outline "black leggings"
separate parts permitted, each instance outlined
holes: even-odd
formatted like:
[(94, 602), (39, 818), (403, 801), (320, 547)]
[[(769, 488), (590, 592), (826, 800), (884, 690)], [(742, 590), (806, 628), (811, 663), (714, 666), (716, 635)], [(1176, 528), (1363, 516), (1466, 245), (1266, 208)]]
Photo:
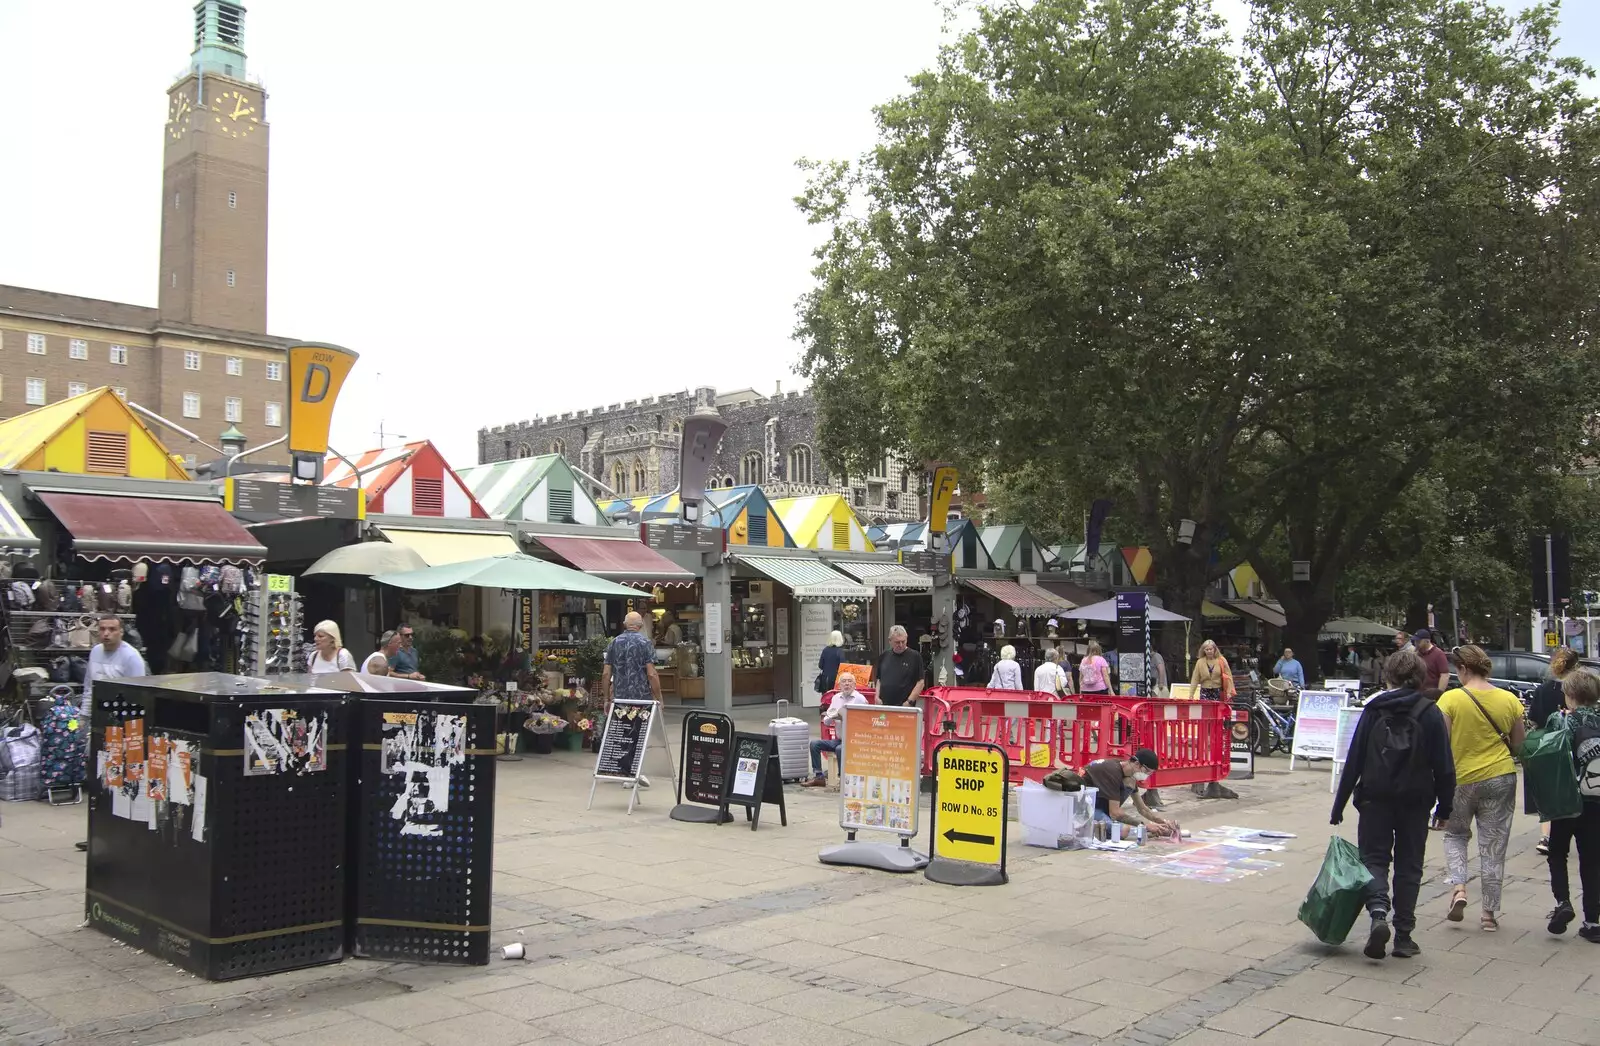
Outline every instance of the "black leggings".
[(1584, 800), (1579, 817), (1558, 819), (1551, 822), (1548, 860), (1552, 892), (1557, 902), (1570, 901), (1568, 858), (1571, 844), (1575, 839), (1579, 860), (1579, 878), (1582, 889), (1583, 921), (1590, 924), (1600, 923), (1600, 803)]

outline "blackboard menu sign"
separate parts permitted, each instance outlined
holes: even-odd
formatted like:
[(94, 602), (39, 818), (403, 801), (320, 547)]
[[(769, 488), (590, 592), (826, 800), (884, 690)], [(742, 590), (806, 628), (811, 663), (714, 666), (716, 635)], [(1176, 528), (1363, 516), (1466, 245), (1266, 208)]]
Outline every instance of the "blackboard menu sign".
[(683, 760), (683, 797), (685, 801), (717, 806), (721, 804), (734, 732), (732, 719), (719, 713), (689, 712), (684, 719)]
[(651, 720), (656, 710), (655, 702), (647, 700), (617, 700), (612, 703), (610, 713), (606, 718), (596, 764), (595, 777), (633, 781), (639, 777), (646, 748)]
[(753, 832), (758, 828), (761, 805), (765, 803), (778, 805), (782, 825), (788, 825), (776, 739), (771, 734), (734, 733), (732, 757), (727, 765), (721, 808), (725, 813), (730, 806), (743, 806)]

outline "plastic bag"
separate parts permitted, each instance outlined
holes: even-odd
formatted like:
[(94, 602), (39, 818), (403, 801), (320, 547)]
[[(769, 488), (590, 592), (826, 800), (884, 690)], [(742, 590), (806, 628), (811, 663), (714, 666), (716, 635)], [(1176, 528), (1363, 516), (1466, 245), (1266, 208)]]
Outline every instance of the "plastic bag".
[(1579, 816), (1582, 812), (1582, 799), (1579, 792), (1571, 744), (1571, 732), (1563, 725), (1554, 729), (1535, 729), (1528, 734), (1521, 753), (1525, 776), (1525, 786), (1539, 812), (1540, 822)]
[(1298, 917), (1323, 944), (1334, 945), (1343, 943), (1364, 908), (1372, 876), (1361, 861), (1358, 849), (1353, 843), (1334, 835), (1330, 840), (1320, 872), (1298, 912)]

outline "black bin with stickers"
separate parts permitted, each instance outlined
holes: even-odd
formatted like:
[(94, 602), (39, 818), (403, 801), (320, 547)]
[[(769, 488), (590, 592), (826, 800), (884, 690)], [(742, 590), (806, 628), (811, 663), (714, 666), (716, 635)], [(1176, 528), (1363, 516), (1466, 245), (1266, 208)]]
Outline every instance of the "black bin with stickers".
[(89, 926), (211, 980), (260, 975), (338, 961), (345, 955), (351, 771), (346, 745), (355, 706), (354, 695), (297, 681), (199, 673), (99, 681), (94, 686), (90, 753), (86, 914)]
[(352, 713), (352, 733), (359, 750), (351, 769), (356, 773), (350, 829), (349, 944), (351, 955), (384, 960), (450, 964), (487, 964), (492, 903), (495, 781), (495, 704), (476, 701), (477, 691), (436, 686), (430, 693), (363, 693)]

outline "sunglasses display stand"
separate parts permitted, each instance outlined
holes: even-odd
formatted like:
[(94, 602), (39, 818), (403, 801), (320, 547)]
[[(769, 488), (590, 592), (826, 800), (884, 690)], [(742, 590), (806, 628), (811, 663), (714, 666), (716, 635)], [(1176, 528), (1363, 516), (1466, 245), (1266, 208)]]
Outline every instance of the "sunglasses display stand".
[(258, 676), (305, 672), (307, 668), (304, 646), (300, 639), (303, 631), (301, 595), (295, 591), (294, 578), (289, 575), (258, 575), (258, 584), (247, 593), (240, 621), (241, 639), (241, 673)]

